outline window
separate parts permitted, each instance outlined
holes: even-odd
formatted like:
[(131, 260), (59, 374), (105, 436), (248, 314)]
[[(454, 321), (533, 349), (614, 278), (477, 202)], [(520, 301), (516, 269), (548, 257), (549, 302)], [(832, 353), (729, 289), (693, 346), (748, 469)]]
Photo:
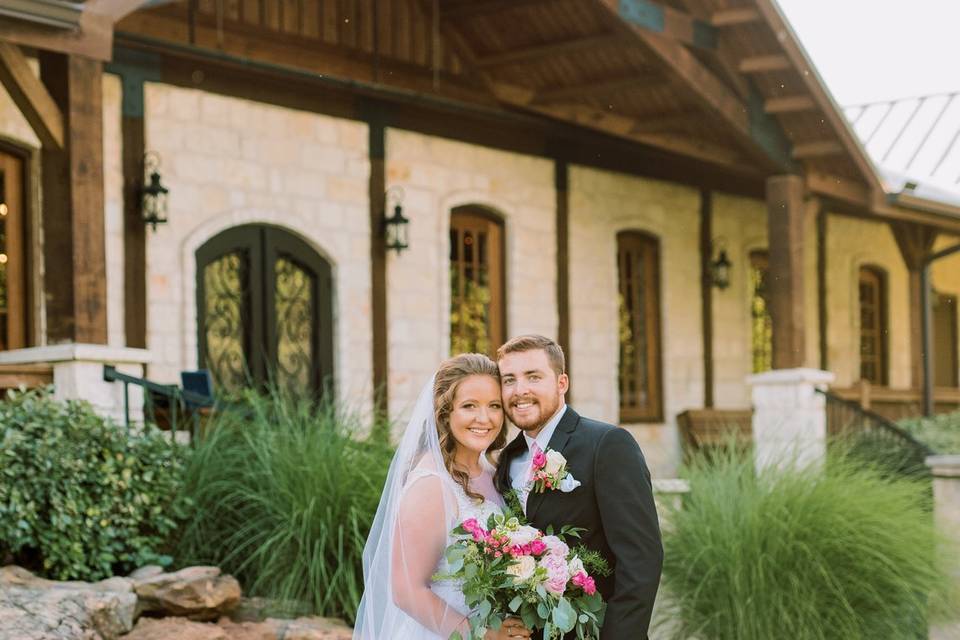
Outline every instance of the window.
[(763, 250), (751, 251), (749, 257), (751, 336), (752, 373), (760, 373), (772, 369), (772, 321), (770, 313), (768, 280), (769, 266), (769, 256), (767, 251)]
[(934, 383), (936, 387), (958, 387), (958, 350), (957, 327), (958, 320), (957, 311), (957, 297), (952, 295), (934, 293), (932, 310), (934, 349), (934, 364), (935, 368)]
[(493, 356), (496, 350), (505, 340), (505, 318), (503, 249), (504, 239), (502, 223), (487, 211), (476, 207), (459, 207), (452, 212), (450, 230), (450, 272), (451, 302), (450, 317), (451, 353), (478, 352)]
[(887, 385), (887, 346), (886, 287), (884, 271), (874, 267), (861, 267), (859, 274), (860, 342), (860, 378), (876, 385)]
[(26, 270), (23, 189), (23, 162), (17, 157), (0, 151), (0, 351), (25, 347), (27, 342)]
[(662, 421), (661, 347), (660, 343), (659, 250), (657, 239), (642, 232), (629, 231), (618, 234), (619, 323), (619, 339), (620, 343), (619, 366), (620, 422), (651, 421)]
[(271, 378), (279, 387), (305, 394), (321, 392), (332, 379), (332, 343), (331, 272), (329, 264), (302, 240), (282, 230), (264, 225), (245, 225), (227, 230), (208, 241), (197, 252), (198, 345), (200, 366), (209, 369), (219, 389), (234, 390), (251, 384), (262, 388)]

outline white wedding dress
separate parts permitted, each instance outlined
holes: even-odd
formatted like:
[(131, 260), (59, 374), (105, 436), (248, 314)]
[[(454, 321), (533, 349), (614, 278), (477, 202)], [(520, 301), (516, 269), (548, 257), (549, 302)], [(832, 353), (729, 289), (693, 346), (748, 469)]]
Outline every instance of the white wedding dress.
[(448, 570), (443, 550), (452, 542), (451, 530), (465, 520), (473, 517), (485, 527), (490, 515), (502, 512), (503, 503), (493, 484), (494, 467), (481, 455), (482, 474), (470, 480), (470, 490), (484, 497), (482, 501), (471, 499), (446, 470), (440, 450), (433, 408), (433, 380), (422, 390), (391, 465), (377, 512), (363, 553), (364, 591), (357, 614), (353, 638), (357, 640), (447, 640), (454, 630), (467, 637), (469, 627), (466, 622), (467, 610), (461, 584), (452, 580), (435, 580), (434, 575)]

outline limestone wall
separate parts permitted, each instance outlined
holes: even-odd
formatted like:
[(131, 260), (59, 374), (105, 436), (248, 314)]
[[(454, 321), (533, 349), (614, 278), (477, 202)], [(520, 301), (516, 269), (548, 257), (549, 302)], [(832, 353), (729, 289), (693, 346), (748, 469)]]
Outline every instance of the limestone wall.
[(909, 301), (908, 273), (889, 225), (885, 223), (838, 215), (829, 215), (827, 232), (827, 291), (828, 367), (836, 376), (836, 385), (842, 387), (851, 385), (859, 379), (860, 366), (859, 353), (859, 268), (864, 265), (877, 266), (885, 272), (887, 280), (889, 387), (907, 389), (910, 385)]
[(338, 389), (343, 400), (364, 409), (372, 396), (370, 374), (372, 359), (370, 305), (371, 293), (369, 232), (367, 126), (361, 123), (151, 82), (145, 86), (146, 149), (160, 153), (163, 179), (170, 190), (169, 205), (170, 223), (147, 232), (148, 310), (148, 345), (155, 357), (149, 376), (159, 381), (176, 381), (181, 370), (197, 367), (196, 250), (215, 235), (234, 226), (251, 223), (273, 224), (301, 237), (332, 264), (334, 279), (334, 360)]
[(123, 228), (124, 214), (121, 122), (122, 118), (122, 89), (120, 76), (103, 74), (103, 159), (105, 220), (108, 344), (115, 347), (126, 347), (124, 296), (125, 277)]
[(703, 365), (699, 265), (699, 192), (693, 188), (577, 166), (570, 168), (570, 300), (572, 387), (576, 409), (586, 415), (617, 424), (619, 411), (617, 368), (618, 359), (617, 304), (618, 283), (616, 234), (622, 230), (643, 230), (660, 238), (661, 315), (664, 423), (624, 425), (637, 437), (655, 477), (673, 477), (680, 455), (674, 415), (685, 409), (703, 406)]
[(386, 134), (387, 187), (401, 187), (404, 194), (404, 213), (410, 220), (410, 249), (401, 255), (389, 254), (387, 271), (390, 414), (402, 422), (420, 390), (438, 364), (449, 355), (450, 334), (449, 227), (451, 209), (465, 204), (483, 205), (503, 218), (505, 238), (507, 336), (533, 332), (556, 337), (557, 329), (554, 165), (547, 160), (390, 128)]

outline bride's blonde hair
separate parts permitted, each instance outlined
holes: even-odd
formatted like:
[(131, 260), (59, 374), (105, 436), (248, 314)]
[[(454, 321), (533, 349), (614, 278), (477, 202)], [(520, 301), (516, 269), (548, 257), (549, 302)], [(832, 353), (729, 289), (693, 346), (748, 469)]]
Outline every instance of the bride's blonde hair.
[[(455, 465), (454, 456), (457, 442), (452, 434), (449, 421), (455, 395), (463, 380), (474, 375), (484, 375), (493, 378), (499, 386), (500, 376), (498, 367), (488, 356), (476, 353), (468, 353), (455, 356), (443, 362), (436, 372), (434, 384), (434, 407), (439, 445), (445, 466), (448, 472), (463, 489), (469, 497), (482, 502), (483, 496), (469, 489), (469, 473)], [(500, 431), (486, 453), (489, 460), (490, 453), (503, 447), (506, 441), (507, 430), (502, 423)]]

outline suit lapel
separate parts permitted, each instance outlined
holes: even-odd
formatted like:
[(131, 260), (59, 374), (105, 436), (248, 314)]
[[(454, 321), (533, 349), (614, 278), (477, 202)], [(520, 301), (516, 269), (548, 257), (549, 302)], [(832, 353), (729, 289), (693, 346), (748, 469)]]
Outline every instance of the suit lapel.
[(522, 431), (502, 450), (498, 463), (495, 480), (496, 487), (499, 492), (504, 495), (513, 488), (510, 476), (510, 465), (512, 460), (523, 451), (527, 448)]
[[(579, 422), (580, 418), (568, 405), (549, 442), (547, 449), (551, 449), (559, 452), (562, 454)], [(536, 513), (546, 496), (551, 490), (546, 490), (542, 493), (532, 492), (528, 495), (527, 501), (526, 516), (528, 521), (532, 522)]]

